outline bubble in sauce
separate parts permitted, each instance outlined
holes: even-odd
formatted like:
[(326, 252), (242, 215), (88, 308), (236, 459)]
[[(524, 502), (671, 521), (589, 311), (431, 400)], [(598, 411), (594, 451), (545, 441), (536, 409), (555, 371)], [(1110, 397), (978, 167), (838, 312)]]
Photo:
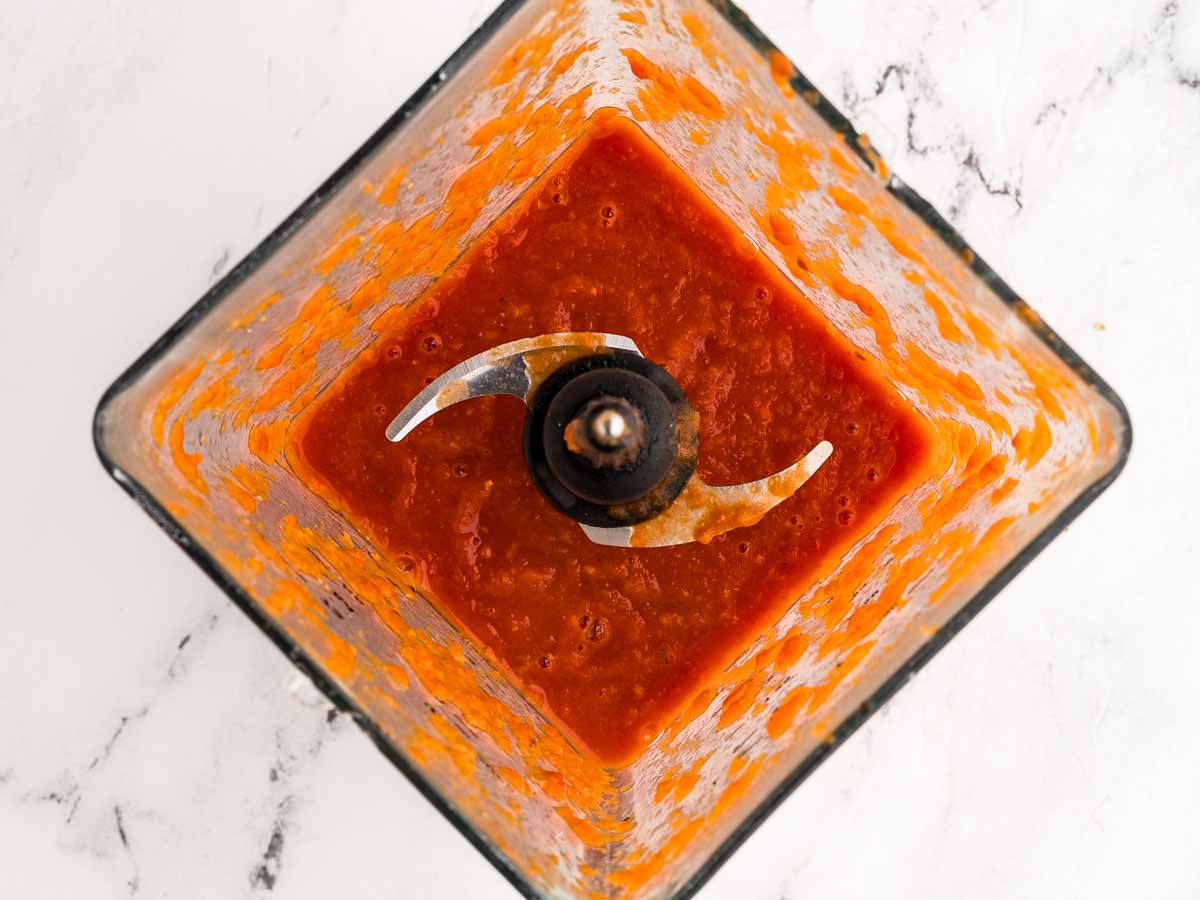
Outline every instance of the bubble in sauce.
[(609, 622), (606, 618), (601, 616), (593, 619), (587, 628), (586, 632), (586, 636), (588, 640), (595, 643), (607, 641), (611, 635), (611, 627)]

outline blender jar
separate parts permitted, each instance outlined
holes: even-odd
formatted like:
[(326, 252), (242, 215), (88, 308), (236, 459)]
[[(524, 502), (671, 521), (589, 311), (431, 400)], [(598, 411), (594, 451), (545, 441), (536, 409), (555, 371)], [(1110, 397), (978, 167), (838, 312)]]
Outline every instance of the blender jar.
[[(527, 897), (688, 897), (770, 810), (1115, 478), (1130, 448), (1130, 422), (1119, 399), (872, 150), (734, 5), (700, 0), (530, 0), (506, 3), (345, 165), (119, 378), (100, 403), (95, 422), (96, 447), (113, 477)], [(430, 375), (539, 321), (582, 332), (617, 312), (605, 294), (625, 270), (657, 266), (653, 249), (715, 242), (689, 266), (718, 268), (723, 251), (763, 277), (758, 303), (777, 293), (802, 298), (803, 328), (823, 334), (820, 358), (786, 350), (753, 299), (673, 297), (681, 318), (725, 305), (711, 344), (732, 346), (729, 365), (686, 357), (666, 329), (631, 334), (713, 410), (735, 405), (726, 437), (700, 429), (715, 458), (755, 429), (833, 441), (834, 455), (789, 516), (796, 526), (839, 515), (844, 528), (812, 558), (797, 589), (713, 630), (701, 675), (693, 672), (653, 724), (611, 748), (505, 651), (487, 630), (431, 587), (424, 558), (395, 551), (423, 516), (418, 511), (380, 526), (345, 494), (336, 464), (321, 471), (304, 449), (315, 427), (337, 435), (337, 399), (392, 351), (403, 361), (421, 341), (444, 355), (419, 363)], [(899, 423), (915, 435), (904, 473), (871, 512), (858, 517), (834, 494), (858, 425), (826, 410), (755, 423), (754, 406), (729, 387), (755, 359), (782, 372), (810, 396), (843, 397), (847, 377), (881, 387)], [(604, 170), (628, 205), (597, 206), (601, 218), (634, 217), (659, 202), (658, 224), (639, 233), (646, 257), (596, 260), (591, 232), (556, 230), (555, 245), (579, 250), (543, 257), (554, 209), (590, 197), (582, 168), (617, 146), (626, 163)], [(505, 252), (548, 285), (524, 318), (466, 290), (472, 268)], [(755, 552), (756, 524), (687, 551), (693, 561), (740, 551), (767, 573), (777, 558)], [(472, 475), (437, 482), (432, 462), (408, 473), (435, 507), (481, 489)], [(519, 520), (502, 542), (518, 566), (543, 549)], [(524, 603), (560, 589), (554, 571), (523, 584)], [(610, 548), (614, 567), (665, 549)], [(400, 478), (377, 486), (386, 499), (404, 489)], [(428, 447), (442, 440), (437, 420), (426, 425)], [(529, 517), (546, 525), (529, 485)], [(570, 299), (539, 320), (552, 295)], [(637, 332), (637, 305), (620, 323)], [(520, 419), (513, 404), (488, 414)], [(656, 587), (670, 601), (670, 579)]]

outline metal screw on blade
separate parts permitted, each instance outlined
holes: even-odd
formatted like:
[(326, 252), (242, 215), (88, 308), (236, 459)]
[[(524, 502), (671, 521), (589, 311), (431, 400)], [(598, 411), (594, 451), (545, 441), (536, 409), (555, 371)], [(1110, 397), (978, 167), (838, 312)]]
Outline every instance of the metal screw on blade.
[[(585, 404), (564, 428), (562, 437), (569, 451), (598, 469), (616, 470), (634, 464), (649, 439), (646, 421), (636, 405), (623, 397), (601, 394)], [(666, 422), (659, 422), (660, 427), (666, 427)]]
[(591, 432), (593, 440), (598, 444), (608, 449), (615, 449), (623, 445), (630, 431), (629, 423), (619, 410), (612, 408), (601, 410), (593, 419), (591, 425)]

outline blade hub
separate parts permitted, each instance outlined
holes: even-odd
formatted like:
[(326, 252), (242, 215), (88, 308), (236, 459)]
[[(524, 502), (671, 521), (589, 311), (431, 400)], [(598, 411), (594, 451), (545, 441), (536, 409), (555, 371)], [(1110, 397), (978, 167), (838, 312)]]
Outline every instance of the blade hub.
[(572, 360), (548, 376), (532, 398), (525, 428), (525, 453), (534, 482), (553, 507), (580, 523), (604, 527), (636, 524), (655, 516), (674, 501), (693, 474), (698, 454), (698, 429), (680, 428), (680, 419), (689, 420), (696, 415), (681, 388), (665, 370), (633, 352), (609, 351)]

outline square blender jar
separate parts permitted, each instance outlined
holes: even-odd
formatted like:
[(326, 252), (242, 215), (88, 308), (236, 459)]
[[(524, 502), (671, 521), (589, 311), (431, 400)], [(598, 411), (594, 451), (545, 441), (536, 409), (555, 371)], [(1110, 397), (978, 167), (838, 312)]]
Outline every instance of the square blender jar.
[[(999, 279), (932, 208), (890, 173), (869, 145), (733, 4), (701, 0), (528, 0), (505, 3), (359, 151), (123, 374), (102, 398), (93, 426), (97, 449), (107, 470), (245, 612), (526, 897), (690, 897), (782, 799), (1116, 477), (1130, 450), (1129, 417), (1116, 394)], [(665, 173), (692, 193), (671, 206), (679, 225), (715, 236), (802, 300), (806, 315), (894, 397), (924, 434), (920, 461), (876, 513), (854, 524), (789, 597), (760, 614), (638, 743), (621, 754), (597, 753), (549, 707), (546, 692), (491, 650), (487, 634), (465, 626), (419, 576), (422, 560), (399, 557), (304, 462), (299, 436), (341, 384), (407, 334), (418, 312), (436, 323), (437, 303), (481, 254), (502, 252), (535, 203), (559, 196), (591, 146), (619, 140), (634, 162)], [(725, 337), (735, 343), (762, 341), (764, 326), (751, 307), (730, 301)], [(479, 302), (478, 334), (495, 332), (497, 310)], [(643, 237), (649, 247), (672, 238), (670, 221)]]

